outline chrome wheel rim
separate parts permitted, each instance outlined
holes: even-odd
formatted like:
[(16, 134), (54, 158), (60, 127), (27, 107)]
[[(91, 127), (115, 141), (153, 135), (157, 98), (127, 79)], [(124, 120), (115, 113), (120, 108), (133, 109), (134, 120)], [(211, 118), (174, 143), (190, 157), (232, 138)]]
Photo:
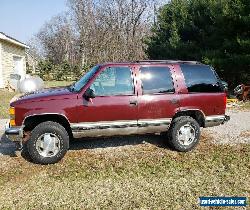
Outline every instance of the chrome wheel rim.
[(178, 130), (177, 137), (178, 142), (183, 146), (188, 146), (193, 143), (193, 142), (195, 139), (195, 128), (190, 124), (186, 124), (184, 125)]
[(60, 150), (60, 142), (59, 137), (52, 133), (45, 133), (38, 138), (36, 142), (36, 149), (39, 154), (44, 157), (52, 157), (57, 155)]

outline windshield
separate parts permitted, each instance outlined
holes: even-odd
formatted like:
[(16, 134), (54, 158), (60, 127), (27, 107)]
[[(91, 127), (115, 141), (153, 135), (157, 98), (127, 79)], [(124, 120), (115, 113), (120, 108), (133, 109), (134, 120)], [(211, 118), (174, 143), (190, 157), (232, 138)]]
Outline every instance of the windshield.
[(91, 69), (79, 80), (70, 86), (70, 90), (77, 92), (78, 92), (83, 88), (96, 72), (99, 68), (98, 64), (97, 66), (95, 66)]

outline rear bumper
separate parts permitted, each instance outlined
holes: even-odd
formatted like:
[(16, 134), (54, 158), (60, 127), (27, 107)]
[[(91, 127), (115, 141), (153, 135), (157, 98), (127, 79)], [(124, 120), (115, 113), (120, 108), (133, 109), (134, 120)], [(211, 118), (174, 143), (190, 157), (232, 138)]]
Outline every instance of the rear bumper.
[(222, 123), (228, 122), (230, 120), (230, 116), (226, 115), (225, 114), (224, 122)]
[(10, 127), (9, 121), (8, 121), (5, 126), (5, 134), (10, 140), (15, 141), (21, 141), (21, 140), (23, 136), (23, 127), (21, 126)]
[(210, 127), (217, 126), (223, 124), (228, 121), (230, 120), (230, 116), (226, 115), (215, 115), (213, 116), (209, 116), (205, 118), (205, 127)]

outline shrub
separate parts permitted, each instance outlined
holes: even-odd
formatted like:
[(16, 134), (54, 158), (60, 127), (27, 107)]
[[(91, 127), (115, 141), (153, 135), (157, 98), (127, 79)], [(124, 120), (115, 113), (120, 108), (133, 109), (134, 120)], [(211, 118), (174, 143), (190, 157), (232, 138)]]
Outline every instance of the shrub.
[(50, 60), (43, 60), (39, 62), (36, 70), (36, 74), (37, 74), (44, 80), (49, 81), (53, 80), (60, 81), (74, 81), (78, 79), (83, 75), (83, 72), (87, 71), (90, 67), (90, 65), (85, 65), (82, 69), (80, 66), (76, 65), (71, 65), (66, 61), (62, 62), (62, 63), (57, 65), (52, 63)]

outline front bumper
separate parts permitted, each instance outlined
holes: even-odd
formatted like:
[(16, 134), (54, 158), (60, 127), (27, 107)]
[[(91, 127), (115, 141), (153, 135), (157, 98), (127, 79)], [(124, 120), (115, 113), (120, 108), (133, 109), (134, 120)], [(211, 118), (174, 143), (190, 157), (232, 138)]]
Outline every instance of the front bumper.
[(10, 127), (10, 125), (9, 121), (8, 121), (5, 126), (5, 134), (10, 140), (15, 141), (21, 141), (23, 137), (23, 127), (21, 126)]

